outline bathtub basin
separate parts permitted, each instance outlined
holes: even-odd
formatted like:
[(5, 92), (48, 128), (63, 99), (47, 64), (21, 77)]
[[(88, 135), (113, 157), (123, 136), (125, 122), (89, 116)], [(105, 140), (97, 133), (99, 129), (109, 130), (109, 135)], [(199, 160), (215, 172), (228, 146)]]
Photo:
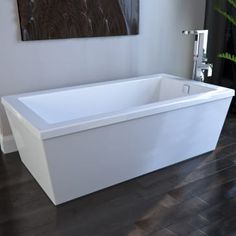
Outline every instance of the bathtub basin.
[(22, 161), (54, 204), (57, 205), (76, 198), (82, 196), (182, 161), (210, 151), (214, 150), (223, 126), (231, 100), (234, 95), (234, 90), (195, 81), (186, 80), (175, 76), (164, 74), (158, 74), (123, 80), (29, 93), (3, 97), (2, 102), (5, 108)]

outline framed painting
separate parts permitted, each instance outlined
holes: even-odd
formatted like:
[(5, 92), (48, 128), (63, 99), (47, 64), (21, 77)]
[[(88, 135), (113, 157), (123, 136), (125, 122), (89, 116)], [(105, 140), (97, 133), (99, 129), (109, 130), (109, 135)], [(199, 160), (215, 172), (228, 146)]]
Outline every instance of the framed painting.
[(134, 35), (139, 33), (139, 0), (18, 0), (18, 4), (22, 38), (23, 41), (32, 40), (38, 40), (57, 39), (68, 38), (91, 37), (113, 36), (122, 35)]

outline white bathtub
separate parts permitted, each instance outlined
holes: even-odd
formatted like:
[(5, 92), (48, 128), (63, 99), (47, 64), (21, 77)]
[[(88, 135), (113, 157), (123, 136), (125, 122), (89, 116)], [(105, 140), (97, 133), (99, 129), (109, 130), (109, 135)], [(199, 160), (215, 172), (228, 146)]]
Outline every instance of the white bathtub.
[(215, 149), (234, 91), (232, 90), (199, 82), (191, 81), (164, 74), (160, 74), (124, 80), (59, 89), (4, 97), (2, 101), (7, 113), (22, 161), (32, 174), (52, 201), (56, 205), (130, 179), (156, 170), (210, 151)]

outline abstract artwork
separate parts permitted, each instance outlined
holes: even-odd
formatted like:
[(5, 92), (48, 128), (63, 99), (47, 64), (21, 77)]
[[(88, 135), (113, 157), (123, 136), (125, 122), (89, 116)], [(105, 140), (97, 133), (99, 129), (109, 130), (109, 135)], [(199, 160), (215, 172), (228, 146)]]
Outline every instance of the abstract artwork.
[(139, 33), (139, 0), (18, 0), (18, 4), (22, 37), (23, 41), (32, 40), (61, 39), (64, 38), (93, 37), (123, 35), (134, 35)]

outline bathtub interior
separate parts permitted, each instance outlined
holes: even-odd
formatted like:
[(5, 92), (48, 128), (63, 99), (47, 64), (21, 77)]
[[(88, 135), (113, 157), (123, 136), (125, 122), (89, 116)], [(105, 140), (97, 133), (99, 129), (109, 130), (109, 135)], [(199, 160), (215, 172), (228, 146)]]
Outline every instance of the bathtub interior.
[(208, 92), (215, 89), (206, 87), (193, 83), (190, 81), (167, 78), (159, 78), (158, 77), (145, 79), (133, 80), (90, 86), (80, 87), (58, 91), (26, 96), (18, 98), (24, 105), (30, 109), (40, 117), (48, 124), (53, 124), (75, 119), (82, 118), (119, 111), (148, 104), (198, 94)]

